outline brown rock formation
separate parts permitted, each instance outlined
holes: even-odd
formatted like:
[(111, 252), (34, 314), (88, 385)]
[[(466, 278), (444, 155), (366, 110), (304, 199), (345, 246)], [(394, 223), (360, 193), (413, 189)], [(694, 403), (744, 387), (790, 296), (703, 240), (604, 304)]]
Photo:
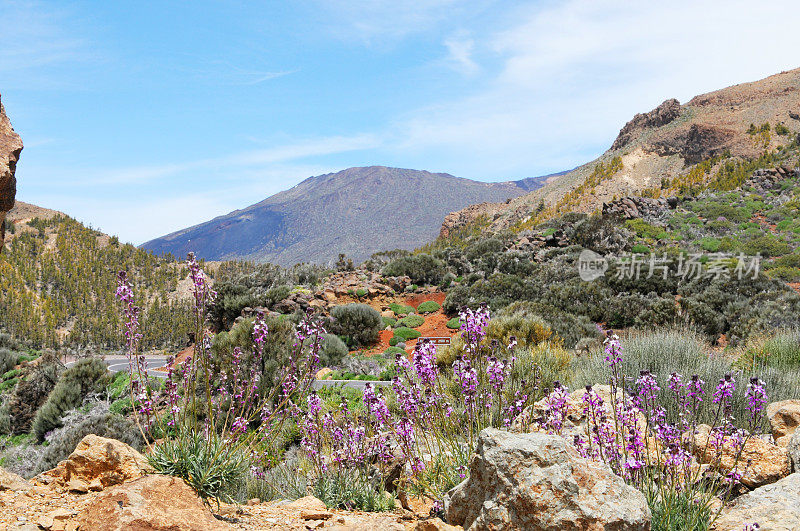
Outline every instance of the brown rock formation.
[(619, 149), (625, 146), (645, 130), (649, 128), (657, 127), (668, 124), (679, 116), (681, 111), (681, 107), (679, 101), (673, 98), (665, 101), (653, 110), (647, 113), (639, 113), (622, 128), (611, 148), (613, 150)]
[(5, 220), (7, 212), (14, 206), (16, 193), (16, 184), (15, 171), (23, 146), (21, 139), (14, 130), (0, 100), (0, 253), (2, 250), (5, 233)]

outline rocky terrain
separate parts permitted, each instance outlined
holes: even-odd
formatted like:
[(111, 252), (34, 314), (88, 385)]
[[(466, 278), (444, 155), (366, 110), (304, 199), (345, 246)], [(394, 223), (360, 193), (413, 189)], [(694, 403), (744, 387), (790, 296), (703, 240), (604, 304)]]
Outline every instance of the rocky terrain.
[[(559, 207), (560, 200), (596, 175), (598, 164), (609, 164), (616, 156), (622, 164), (620, 169), (584, 187), (562, 211), (570, 210), (589, 212), (599, 209), (603, 203), (625, 195), (640, 195), (645, 189), (662, 189), (662, 180), (670, 180), (686, 175), (695, 165), (712, 157), (727, 154), (736, 159), (751, 159), (790, 143), (800, 130), (800, 68), (777, 74), (755, 82), (745, 83), (697, 96), (682, 105), (675, 99), (669, 99), (650, 112), (637, 115), (623, 127), (608, 151), (596, 159), (567, 173), (549, 178), (543, 188), (503, 203), (484, 203), (447, 215), (440, 233), (446, 235), (477, 220), (483, 220), (496, 230), (502, 229), (532, 218), (540, 206)], [(771, 124), (769, 131), (760, 131), (762, 124)]]
[(192, 250), (207, 260), (244, 259), (290, 265), (301, 262), (323, 263), (334, 260), (341, 252), (359, 261), (378, 251), (397, 248), (414, 249), (436, 237), (442, 219), (449, 213), (475, 203), (506, 200), (537, 188), (542, 182), (535, 177), (517, 182), (483, 183), (440, 173), (373, 166), (360, 168), (352, 168), (336, 173), (311, 177), (292, 188), (243, 209), (145, 243), (142, 247), (158, 253), (169, 252), (179, 257)]
[[(15, 171), (23, 146), (22, 140), (14, 130), (0, 99), (0, 242), (4, 242), (6, 214), (14, 207), (16, 192), (16, 182)], [(2, 245), (0, 245), (0, 253), (2, 250)]]

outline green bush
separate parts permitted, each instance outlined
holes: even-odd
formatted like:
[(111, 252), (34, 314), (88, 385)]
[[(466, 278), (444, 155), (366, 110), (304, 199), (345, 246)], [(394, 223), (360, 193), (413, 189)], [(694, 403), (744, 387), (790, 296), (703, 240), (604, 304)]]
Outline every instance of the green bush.
[(406, 351), (403, 349), (399, 348), (395, 346), (389, 346), (384, 352), (385, 355), (394, 357), (394, 356), (398, 354), (405, 355)]
[(385, 276), (408, 276), (416, 284), (421, 284), (436, 285), (441, 283), (447, 271), (445, 265), (442, 261), (424, 253), (399, 258), (389, 263), (383, 268), (382, 273)]
[(389, 343), (390, 347), (394, 347), (395, 346), (399, 343), (405, 341), (401, 338), (396, 336), (392, 336), (394, 337), (390, 338)]
[(400, 338), (400, 341), (404, 342), (411, 339), (415, 339), (421, 337), (421, 333), (414, 329), (406, 327), (399, 327), (394, 330), (394, 338)]
[(791, 252), (791, 248), (789, 244), (774, 237), (769, 235), (764, 235), (755, 238), (747, 242), (743, 245), (743, 249), (746, 254), (751, 255), (759, 254), (766, 257), (772, 257), (787, 254)]
[(437, 302), (433, 301), (423, 301), (417, 308), (417, 313), (432, 313), (438, 311), (441, 307)]
[(461, 325), (459, 317), (455, 317), (447, 321), (446, 326), (447, 328), (452, 329), (460, 329)]
[(46, 433), (61, 426), (64, 413), (80, 405), (86, 395), (91, 391), (105, 388), (109, 379), (107, 366), (102, 360), (95, 358), (85, 358), (78, 361), (64, 372), (42, 406), (37, 412), (31, 427), (31, 431), (38, 441), (43, 441)]
[(417, 328), (423, 324), (425, 320), (422, 316), (415, 314), (411, 314), (397, 321), (396, 326), (398, 327)]
[(391, 303), (389, 306), (390, 310), (394, 312), (396, 315), (400, 316), (407, 315), (415, 312), (415, 308), (411, 306), (407, 305), (403, 305), (396, 303)]
[(35, 366), (29, 367), (25, 370), (25, 377), (20, 380), (10, 395), (6, 399), (0, 412), (0, 431), (14, 435), (18, 435), (30, 432), (31, 424), (37, 411), (47, 399), (59, 379), (62, 367), (59, 361), (53, 356), (48, 354), (42, 361)]
[(501, 345), (507, 345), (511, 342), (511, 338), (515, 337), (519, 346), (534, 346), (546, 340), (550, 340), (553, 335), (551, 328), (537, 315), (530, 313), (525, 305), (514, 304), (501, 311), (498, 316), (491, 320), (486, 329), (487, 338), (498, 340)]
[(0, 373), (5, 373), (9, 371), (15, 367), (18, 363), (20, 357), (20, 353), (11, 350), (7, 348), (0, 348)]
[(636, 244), (631, 247), (631, 252), (637, 254), (648, 254), (650, 253), (650, 249), (648, 246), (641, 244)]
[(380, 314), (373, 308), (365, 304), (354, 303), (335, 307), (330, 311), (333, 319), (332, 326), (333, 331), (338, 335), (346, 337), (350, 346), (357, 347), (371, 344), (376, 341), (383, 324)]
[(349, 352), (346, 345), (338, 336), (331, 334), (325, 334), (323, 337), (320, 349), (320, 363), (324, 363), (324, 366), (333, 366), (338, 365), (341, 361)]
[(368, 291), (364, 288), (358, 288), (355, 292), (356, 295), (360, 298), (361, 298), (365, 297), (368, 293)]
[(389, 317), (382, 316), (382, 320), (384, 325), (384, 327), (392, 327), (397, 323), (397, 319)]

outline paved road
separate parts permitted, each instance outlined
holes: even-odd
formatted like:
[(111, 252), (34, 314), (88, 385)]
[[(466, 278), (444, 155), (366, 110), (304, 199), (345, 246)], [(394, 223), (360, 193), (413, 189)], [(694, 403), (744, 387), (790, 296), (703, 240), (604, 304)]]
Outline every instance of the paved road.
[[(343, 380), (316, 380), (313, 387), (317, 389), (324, 387), (332, 387), (340, 384), (363, 391), (367, 383), (371, 383), (377, 386), (392, 385), (389, 381), (344, 380)], [(145, 356), (148, 368), (148, 375), (159, 378), (166, 378), (166, 372), (154, 370), (165, 366), (168, 358), (165, 356)], [(104, 360), (108, 367), (110, 372), (115, 373), (128, 371), (129, 363), (125, 356), (107, 356)], [(74, 365), (75, 361), (69, 361), (66, 366)]]

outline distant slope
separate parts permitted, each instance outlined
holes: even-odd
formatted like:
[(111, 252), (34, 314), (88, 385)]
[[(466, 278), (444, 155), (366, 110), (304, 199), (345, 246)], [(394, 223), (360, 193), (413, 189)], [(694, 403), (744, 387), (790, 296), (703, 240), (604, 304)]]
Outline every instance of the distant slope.
[[(765, 153), (774, 153), (794, 140), (800, 130), (800, 68), (753, 82), (741, 84), (698, 96), (683, 105), (673, 99), (666, 101), (650, 112), (637, 115), (623, 127), (610, 149), (596, 159), (571, 171), (548, 178), (544, 186), (509, 202), (475, 206), (450, 214), (441, 228), (443, 236), (480, 217), (492, 219), (491, 229), (499, 230), (542, 217), (546, 217), (569, 211), (592, 212), (616, 197), (644, 193), (673, 194), (690, 180), (699, 185), (707, 184), (724, 162), (713, 158), (725, 156), (734, 161), (752, 160)], [(691, 173), (700, 163), (711, 164), (709, 171)], [(768, 132), (759, 131), (763, 124), (771, 124)]]
[(365, 259), (376, 251), (399, 248), (413, 249), (435, 238), (445, 215), (475, 203), (506, 200), (521, 195), (537, 186), (534, 178), (519, 182), (483, 183), (442, 173), (373, 166), (346, 169), (340, 172), (312, 177), (289, 189), (248, 207), (143, 244), (142, 248), (158, 253), (169, 252), (179, 258), (192, 251), (209, 260), (217, 260), (241, 258), (287, 265), (305, 261), (323, 263), (336, 259), (341, 252), (357, 260)]

